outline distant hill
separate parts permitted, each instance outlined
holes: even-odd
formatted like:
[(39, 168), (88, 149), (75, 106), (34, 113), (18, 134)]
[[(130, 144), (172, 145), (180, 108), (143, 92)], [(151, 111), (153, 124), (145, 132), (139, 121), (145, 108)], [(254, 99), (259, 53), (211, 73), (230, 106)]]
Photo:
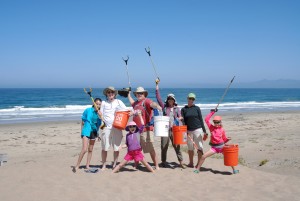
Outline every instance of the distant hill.
[(300, 88), (300, 80), (281, 79), (277, 80), (269, 80), (265, 79), (263, 80), (252, 82), (239, 82), (235, 83), (232, 87), (239, 88)]

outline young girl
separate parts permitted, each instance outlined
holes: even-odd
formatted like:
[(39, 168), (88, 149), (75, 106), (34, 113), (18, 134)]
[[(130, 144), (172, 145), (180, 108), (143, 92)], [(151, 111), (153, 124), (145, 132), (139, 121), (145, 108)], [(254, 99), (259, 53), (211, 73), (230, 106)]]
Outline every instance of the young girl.
[(89, 167), (92, 156), (92, 153), (96, 138), (100, 141), (99, 134), (98, 132), (102, 122), (100, 118), (99, 119), (100, 115), (99, 108), (100, 110), (102, 100), (99, 98), (95, 98), (93, 106), (89, 108), (85, 109), (85, 110), (82, 115), (81, 131), (82, 145), (82, 149), (79, 155), (78, 160), (76, 166), (73, 166), (72, 171), (75, 173), (79, 168), (81, 162), (85, 154), (86, 152), (87, 154), (87, 158), (86, 167), (87, 171), (90, 167)]
[[(213, 122), (214, 124), (213, 126), (210, 122), (210, 118), (217, 112), (217, 109), (212, 109), (210, 113), (206, 116), (205, 121), (211, 133), (211, 137), (210, 141), (211, 149), (204, 154), (201, 158), (198, 166), (196, 166), (196, 170), (194, 170), (195, 173), (199, 173), (199, 171), (206, 158), (211, 156), (217, 153), (223, 153), (223, 148), (226, 142), (227, 143), (230, 139), (231, 141), (231, 138), (226, 136), (225, 131), (222, 126), (222, 120), (221, 116), (216, 116), (213, 118)], [(236, 170), (235, 169), (232, 165), (233, 174), (235, 174), (239, 172), (240, 171)], [(206, 138), (203, 139), (206, 140)]]
[(152, 167), (145, 161), (144, 156), (142, 153), (142, 149), (140, 143), (140, 137), (139, 135), (143, 132), (144, 126), (144, 122), (140, 111), (138, 111), (137, 114), (140, 118), (140, 120), (142, 125), (139, 129), (134, 121), (129, 122), (126, 127), (125, 130), (130, 132), (126, 135), (126, 144), (121, 146), (120, 145), (120, 149), (128, 147), (128, 151), (122, 162), (113, 169), (113, 173), (117, 172), (125, 165), (130, 161), (133, 160), (137, 163), (140, 161), (149, 171), (153, 173), (154, 171)]

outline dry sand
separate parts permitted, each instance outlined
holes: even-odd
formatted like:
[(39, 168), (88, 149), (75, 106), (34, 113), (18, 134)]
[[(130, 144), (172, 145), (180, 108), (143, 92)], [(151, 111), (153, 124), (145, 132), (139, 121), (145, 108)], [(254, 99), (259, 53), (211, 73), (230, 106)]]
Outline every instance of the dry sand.
[[(226, 114), (218, 113), (223, 116), (223, 124), (228, 136), (232, 137), (232, 142), (239, 145), (239, 153), (240, 163), (237, 168), (241, 172), (236, 175), (231, 175), (231, 168), (223, 165), (223, 160), (221, 155), (205, 160), (202, 171), (198, 174), (193, 173), (193, 169), (181, 169), (176, 167), (177, 161), (173, 148), (169, 146), (168, 155), (168, 160), (175, 168), (162, 168), (154, 174), (147, 172), (145, 168), (135, 171), (130, 163), (118, 173), (112, 174), (110, 168), (94, 174), (85, 173), (81, 168), (75, 175), (71, 170), (71, 166), (75, 165), (81, 148), (80, 129), (80, 121), (70, 122), (55, 122), (0, 125), (0, 154), (7, 153), (9, 158), (7, 163), (0, 167), (0, 199), (4, 201), (21, 201), (83, 200), (209, 200), (299, 200), (300, 192), (300, 112), (238, 113)], [(96, 142), (92, 163), (93, 167), (99, 167), (101, 158), (100, 142)], [(156, 148), (160, 161), (160, 138), (156, 138)], [(184, 162), (188, 164), (188, 154), (183, 152)], [(120, 154), (120, 161), (124, 156), (126, 151), (124, 149)], [(207, 141), (204, 145), (205, 150), (210, 149)], [(147, 161), (151, 162), (149, 154), (145, 154)], [(110, 150), (108, 160), (112, 161), (112, 154)], [(83, 158), (82, 166), (83, 168), (87, 157)], [(265, 165), (259, 166), (262, 161), (267, 161)], [(182, 146), (182, 150), (186, 150), (186, 146)]]

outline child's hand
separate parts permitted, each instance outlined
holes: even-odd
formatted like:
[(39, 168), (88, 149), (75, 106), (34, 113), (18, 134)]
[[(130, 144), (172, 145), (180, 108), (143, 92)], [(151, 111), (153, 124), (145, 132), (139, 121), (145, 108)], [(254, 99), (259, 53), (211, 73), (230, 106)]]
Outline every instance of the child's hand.
[(203, 141), (207, 141), (206, 140), (208, 136), (208, 134), (206, 132), (203, 137)]
[(99, 137), (97, 137), (98, 141), (101, 141), (101, 138)]
[(227, 137), (228, 141), (231, 140), (231, 137)]

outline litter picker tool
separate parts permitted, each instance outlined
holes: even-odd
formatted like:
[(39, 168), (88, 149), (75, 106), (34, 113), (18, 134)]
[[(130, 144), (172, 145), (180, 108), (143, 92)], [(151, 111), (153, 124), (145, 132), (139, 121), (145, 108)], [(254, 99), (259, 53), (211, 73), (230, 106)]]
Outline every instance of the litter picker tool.
[[(94, 101), (94, 98), (92, 96), (92, 88), (90, 88), (88, 92), (86, 89), (87, 88), (84, 88), (84, 92), (89, 95), (93, 104), (95, 109), (96, 109), (97, 113), (99, 111), (98, 107)], [(102, 130), (105, 126), (105, 122), (104, 124), (103, 117), (102, 116), (98, 114), (99, 118), (101, 119), (101, 123), (100, 127)]]
[(128, 58), (123, 58), (122, 56), (122, 58), (125, 63), (127, 75), (128, 80), (129, 88), (124, 88), (120, 90), (118, 90), (118, 94), (123, 97), (128, 97), (129, 90), (130, 92), (131, 90), (131, 85), (129, 73), (128, 68), (128, 64), (129, 56), (126, 57)]
[(131, 89), (131, 84), (129, 74), (128, 67), (128, 63), (129, 57), (128, 55), (126, 59), (125, 60), (122, 56), (122, 58), (126, 65), (126, 69), (128, 81), (129, 86)]
[(215, 108), (216, 111), (219, 105), (223, 100), (225, 96), (226, 95), (229, 88), (233, 81), (235, 77), (235, 75), (231, 80), (226, 89), (223, 95), (219, 101), (216, 107)]
[(160, 80), (158, 75), (153, 61), (151, 56), (150, 47), (146, 48), (145, 49), (145, 50), (149, 56), (152, 66), (154, 70), (156, 76), (158, 80)]
[(187, 135), (193, 144), (194, 148), (197, 150), (198, 150), (198, 146), (196, 145), (194, 141), (188, 133)]

